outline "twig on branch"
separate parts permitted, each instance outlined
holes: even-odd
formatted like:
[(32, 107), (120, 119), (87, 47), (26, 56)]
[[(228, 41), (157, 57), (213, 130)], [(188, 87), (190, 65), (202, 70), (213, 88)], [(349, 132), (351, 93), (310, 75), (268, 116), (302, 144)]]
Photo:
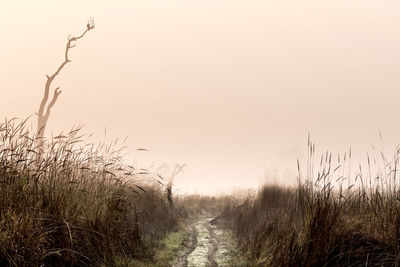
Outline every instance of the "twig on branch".
[(47, 80), (45, 86), (44, 94), (42, 99), (40, 105), (38, 112), (36, 113), (38, 116), (37, 131), (36, 136), (40, 138), (44, 136), (46, 125), (52, 108), (56, 102), (61, 92), (60, 88), (58, 86), (54, 91), (53, 97), (47, 107), (46, 112), (44, 112), (46, 104), (48, 100), (49, 96), (50, 87), (53, 81), (60, 72), (65, 66), (68, 63), (72, 61), (68, 58), (69, 54), (68, 54), (70, 49), (76, 46), (75, 42), (80, 39), (84, 37), (86, 33), (95, 28), (94, 18), (90, 18), (88, 22), (85, 30), (80, 36), (74, 37), (69, 36), (66, 46), (65, 54), (65, 58), (54, 74), (50, 76), (46, 75)]

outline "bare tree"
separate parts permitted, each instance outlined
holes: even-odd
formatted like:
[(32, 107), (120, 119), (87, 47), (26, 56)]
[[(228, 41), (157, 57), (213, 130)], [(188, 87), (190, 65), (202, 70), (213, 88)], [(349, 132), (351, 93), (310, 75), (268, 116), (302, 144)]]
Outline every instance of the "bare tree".
[(86, 33), (95, 28), (94, 19), (90, 18), (86, 26), (85, 30), (80, 36), (74, 37), (69, 36), (66, 46), (65, 54), (65, 58), (54, 74), (50, 76), (46, 74), (47, 80), (45, 86), (44, 94), (40, 104), (39, 111), (35, 114), (38, 116), (36, 137), (40, 138), (44, 136), (44, 134), (48, 119), (52, 108), (56, 102), (58, 98), (61, 93), (60, 87), (55, 88), (54, 92), (53, 97), (49, 103), (47, 104), (49, 97), (50, 86), (56, 77), (64, 67), (67, 63), (71, 62), (68, 55), (70, 49), (76, 46), (75, 42), (80, 39), (84, 37)]
[(183, 168), (187, 165), (185, 164), (176, 164), (173, 170), (170, 174), (169, 179), (167, 186), (167, 196), (170, 207), (172, 208), (173, 206), (172, 190), (174, 177), (179, 174), (179, 173), (183, 171)]

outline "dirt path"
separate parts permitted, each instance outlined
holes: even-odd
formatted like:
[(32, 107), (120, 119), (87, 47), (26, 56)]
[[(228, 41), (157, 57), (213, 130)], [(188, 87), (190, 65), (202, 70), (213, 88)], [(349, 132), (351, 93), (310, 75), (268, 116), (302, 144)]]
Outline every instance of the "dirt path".
[(180, 254), (178, 258), (171, 266), (184, 267), (221, 267), (242, 266), (235, 258), (237, 247), (235, 242), (230, 232), (225, 229), (220, 228), (211, 222), (213, 218), (202, 218), (193, 224), (189, 231), (188, 239), (184, 245), (184, 249)]
[(173, 266), (180, 267), (184, 267), (188, 266), (188, 263), (187, 258), (189, 254), (191, 254), (196, 247), (198, 241), (197, 240), (197, 236), (196, 227), (192, 226), (189, 231), (188, 239), (184, 241), (184, 248), (181, 252), (179, 256), (173, 264)]
[(215, 260), (216, 253), (218, 249), (218, 240), (216, 235), (214, 231), (214, 228), (211, 223), (212, 222), (212, 218), (210, 219), (208, 219), (208, 221), (206, 225), (206, 227), (208, 231), (210, 236), (209, 241), (211, 243), (211, 247), (209, 249), (208, 254), (208, 258), (209, 266), (212, 267), (217, 267), (218, 265), (216, 261)]

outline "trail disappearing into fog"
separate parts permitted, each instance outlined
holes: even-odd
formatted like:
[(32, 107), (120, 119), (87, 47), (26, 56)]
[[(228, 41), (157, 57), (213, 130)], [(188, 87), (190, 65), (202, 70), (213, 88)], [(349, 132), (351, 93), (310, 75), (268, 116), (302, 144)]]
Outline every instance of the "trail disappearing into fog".
[(189, 231), (188, 238), (184, 247), (184, 249), (173, 266), (182, 267), (206, 267), (229, 266), (234, 266), (232, 261), (234, 252), (236, 249), (236, 243), (233, 241), (232, 236), (227, 230), (220, 228), (215, 224), (213, 222), (213, 218), (202, 218), (193, 224)]

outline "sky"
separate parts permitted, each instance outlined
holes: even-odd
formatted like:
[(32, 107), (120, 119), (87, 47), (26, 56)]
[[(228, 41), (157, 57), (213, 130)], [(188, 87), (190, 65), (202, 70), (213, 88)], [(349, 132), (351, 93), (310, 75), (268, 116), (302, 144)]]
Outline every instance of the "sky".
[(353, 153), (362, 157), (371, 146), (379, 141), (379, 130), (383, 135), (383, 146), (392, 149), (399, 143), (398, 103), (400, 98), (400, 1), (339, 0), (331, 1), (307, 0), (298, 1), (240, 0), (191, 0), (101, 1), (53, 0), (23, 1), (2, 1), (0, 11), (0, 87), (1, 93), (0, 118), (35, 116), (43, 93), (46, 74), (52, 74), (62, 61), (68, 35), (77, 35), (84, 31), (88, 17), (95, 17), (96, 28), (88, 33), (70, 52), (70, 62), (52, 84), (61, 87), (62, 92), (47, 124), (47, 134), (68, 130), (75, 125), (83, 124), (85, 132), (94, 134), (101, 141), (106, 130), (108, 138), (128, 138), (127, 145), (130, 149), (146, 148), (150, 151), (134, 151), (127, 156), (127, 161), (145, 165), (187, 164), (184, 173), (175, 179), (177, 189), (183, 192), (207, 193), (226, 192), (234, 188), (255, 188), (266, 181), (293, 182), (297, 158), (304, 159), (309, 132), (321, 151), (328, 149), (336, 154), (352, 146)]

